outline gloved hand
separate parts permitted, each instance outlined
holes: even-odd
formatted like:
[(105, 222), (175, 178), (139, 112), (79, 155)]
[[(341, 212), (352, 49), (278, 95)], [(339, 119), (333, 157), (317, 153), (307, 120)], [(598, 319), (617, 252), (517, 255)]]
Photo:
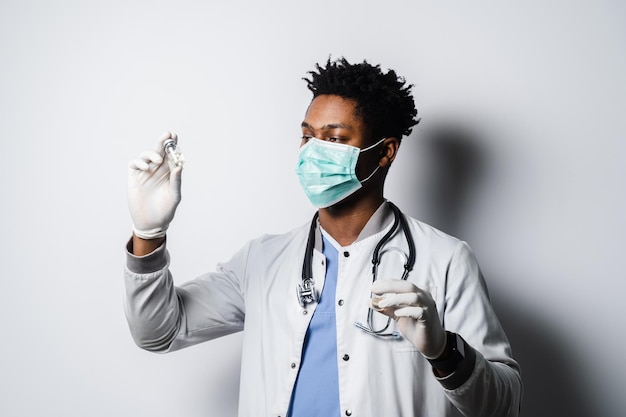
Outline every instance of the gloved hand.
[(371, 291), (375, 296), (369, 300), (369, 305), (373, 310), (378, 311), (396, 320), (398, 328), (403, 336), (409, 341), (428, 359), (435, 359), (443, 353), (446, 346), (446, 333), (439, 319), (435, 302), (428, 292), (419, 288), (410, 282), (402, 280), (378, 280), (373, 283)]
[(165, 157), (163, 142), (171, 138), (177, 141), (177, 135), (166, 131), (156, 143), (154, 150), (145, 151), (141, 153), (137, 159), (132, 160), (129, 164), (128, 189), (128, 204), (133, 224), (133, 232), (139, 237), (145, 239), (152, 239), (164, 236), (169, 225), (173, 218), (177, 207), (181, 200), (181, 180), (182, 166), (170, 170)]

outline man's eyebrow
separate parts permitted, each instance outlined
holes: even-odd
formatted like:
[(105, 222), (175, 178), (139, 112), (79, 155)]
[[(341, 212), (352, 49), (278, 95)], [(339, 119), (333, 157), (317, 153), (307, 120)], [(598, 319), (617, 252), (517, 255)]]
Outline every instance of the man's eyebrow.
[[(349, 125), (341, 123), (330, 123), (332, 124), (328, 124), (321, 127), (320, 130), (326, 130), (342, 128), (345, 129), (351, 129), (353, 128)], [(306, 129), (315, 130), (310, 124), (305, 121), (301, 122), (301, 127)]]

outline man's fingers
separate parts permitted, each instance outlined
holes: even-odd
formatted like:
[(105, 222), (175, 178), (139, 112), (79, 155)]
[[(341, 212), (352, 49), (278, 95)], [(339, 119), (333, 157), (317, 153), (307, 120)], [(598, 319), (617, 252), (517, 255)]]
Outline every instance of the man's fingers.
[(140, 159), (135, 159), (130, 161), (128, 165), (129, 169), (133, 170), (146, 171), (149, 169), (150, 165), (144, 161)]
[(145, 151), (140, 154), (138, 158), (131, 160), (128, 165), (130, 169), (145, 171), (149, 170), (153, 167), (160, 165), (163, 161), (163, 157), (154, 151)]
[(377, 309), (394, 308), (417, 305), (419, 301), (419, 295), (414, 292), (412, 293), (386, 293), (379, 297), (374, 297), (372, 300)]
[(142, 160), (149, 164), (152, 163), (159, 165), (163, 162), (163, 155), (162, 155), (157, 152), (153, 150), (148, 150), (140, 153), (138, 159)]
[(424, 308), (416, 306), (410, 306), (406, 307), (399, 308), (394, 311), (394, 316), (397, 318), (405, 317), (423, 321), (425, 320), (424, 314), (426, 310)]
[(408, 281), (402, 280), (376, 280), (372, 285), (371, 292), (375, 294), (394, 293), (414, 293), (418, 291), (418, 289), (415, 285)]

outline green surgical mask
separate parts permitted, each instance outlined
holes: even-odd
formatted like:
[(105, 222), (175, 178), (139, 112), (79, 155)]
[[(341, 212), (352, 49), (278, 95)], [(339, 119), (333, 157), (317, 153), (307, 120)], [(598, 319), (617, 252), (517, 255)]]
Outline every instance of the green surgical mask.
[(302, 188), (313, 205), (318, 208), (326, 208), (344, 199), (362, 187), (363, 183), (370, 179), (378, 170), (379, 166), (366, 178), (362, 182), (357, 178), (355, 170), (360, 153), (370, 150), (383, 142), (385, 138), (366, 148), (362, 149), (352, 146), (312, 138), (300, 148), (298, 163), (296, 169)]

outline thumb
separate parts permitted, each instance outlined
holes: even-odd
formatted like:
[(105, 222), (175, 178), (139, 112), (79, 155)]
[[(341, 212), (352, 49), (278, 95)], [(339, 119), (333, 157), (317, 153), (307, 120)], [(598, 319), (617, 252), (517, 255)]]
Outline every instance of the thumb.
[(183, 166), (178, 166), (171, 170), (169, 178), (170, 186), (170, 193), (180, 198), (181, 192), (182, 174)]

